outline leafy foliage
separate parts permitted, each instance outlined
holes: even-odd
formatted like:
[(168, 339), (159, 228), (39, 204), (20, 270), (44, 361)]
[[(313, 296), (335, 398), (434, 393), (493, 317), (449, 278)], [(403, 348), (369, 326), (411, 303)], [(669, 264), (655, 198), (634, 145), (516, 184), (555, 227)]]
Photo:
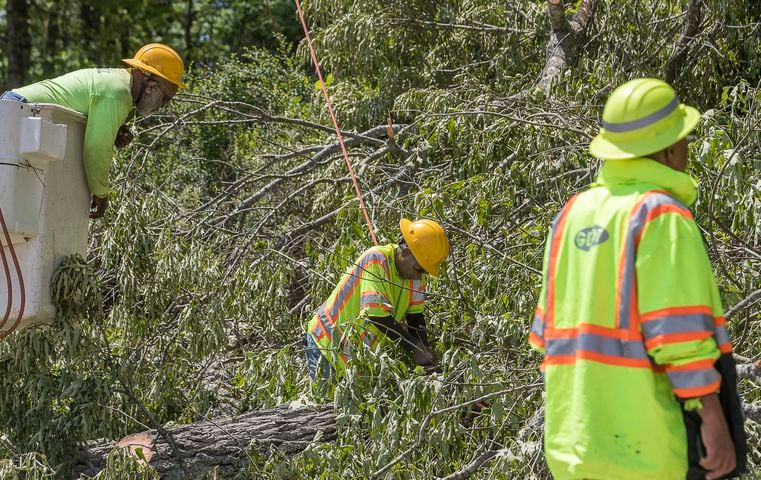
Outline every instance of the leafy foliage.
[[(340, 429), (336, 443), (315, 443), (298, 455), (249, 453), (254, 460), (240, 478), (366, 478), (382, 470), (379, 479), (445, 478), (489, 449), (500, 453), (471, 478), (547, 478), (535, 416), (542, 402), (537, 357), (529, 352), (525, 339), (538, 291), (543, 246), (548, 225), (565, 200), (591, 182), (599, 165), (585, 150), (596, 130), (602, 103), (612, 87), (636, 76), (662, 76), (681, 26), (683, 2), (600, 2), (578, 62), (555, 81), (550, 98), (535, 86), (546, 59), (547, 21), (544, 2), (476, 0), (388, 2), (310, 0), (304, 2), (350, 149), (380, 242), (396, 241), (399, 216), (436, 218), (446, 226), (454, 250), (444, 273), (430, 284), (428, 318), (442, 372), (425, 374), (393, 347), (360, 352), (346, 378), (327, 393), (310, 390), (302, 350), (305, 320), (326, 297), (346, 267), (371, 243), (313, 77), (307, 75), (304, 44), (292, 51), (283, 40), (268, 51), (254, 48), (228, 59), (200, 48), (189, 88), (167, 112), (134, 122), (140, 133), (133, 146), (120, 152), (115, 162), (113, 205), (104, 222), (94, 224), (88, 259), (68, 259), (52, 281), (60, 313), (56, 325), (22, 331), (0, 343), (0, 429), (5, 435), (0, 451), (12, 459), (0, 466), (1, 478), (62, 475), (76, 445), (101, 437), (114, 438), (169, 422), (181, 423), (289, 402), (336, 402)], [(700, 180), (701, 192), (695, 211), (716, 269), (737, 353), (749, 359), (759, 359), (759, 303), (733, 308), (761, 288), (761, 161), (758, 128), (760, 121), (758, 9), (738, 0), (708, 1), (702, 28), (676, 86), (682, 99), (705, 111), (691, 150), (691, 173)], [(748, 421), (753, 469), (761, 460), (758, 425)], [(740, 385), (745, 402), (761, 402), (759, 384), (746, 380)], [(133, 467), (116, 458), (102, 478), (113, 478)], [(227, 9), (208, 24), (223, 24)]]

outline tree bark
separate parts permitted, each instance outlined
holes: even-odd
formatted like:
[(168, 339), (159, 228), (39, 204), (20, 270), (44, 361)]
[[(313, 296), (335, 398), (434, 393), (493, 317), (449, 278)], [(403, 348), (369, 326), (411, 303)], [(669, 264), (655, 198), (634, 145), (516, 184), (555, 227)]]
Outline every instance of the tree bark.
[(666, 82), (672, 84), (679, 77), (686, 58), (689, 52), (691, 44), (695, 37), (699, 32), (702, 19), (703, 0), (690, 0), (687, 7), (681, 34), (667, 63), (666, 72)]
[(441, 479), (442, 480), (464, 480), (471, 477), (474, 474), (487, 463), (499, 455), (507, 452), (507, 449), (503, 449), (499, 450), (488, 450), (482, 453), (472, 461), (461, 469)]
[(583, 0), (579, 6), (577, 13), (566, 16), (563, 0), (547, 0), (549, 18), (551, 27), (547, 53), (547, 60), (539, 82), (546, 96), (549, 97), (554, 79), (568, 67), (576, 65), (579, 55), (578, 49), (585, 37), (587, 26), (593, 15), (596, 4), (596, 0)]
[(745, 417), (756, 423), (761, 424), (761, 404), (743, 404), (743, 410)]
[(738, 379), (749, 379), (753, 380), (757, 382), (761, 382), (761, 362), (757, 362), (755, 363), (743, 363), (737, 364), (736, 368), (738, 377)]
[(23, 86), (25, 83), (27, 70), (29, 66), (31, 43), (29, 29), (29, 19), (28, 4), (27, 0), (7, 0), (6, 5), (7, 28), (6, 39), (6, 52), (8, 60), (8, 69), (7, 86), (9, 89)]
[(330, 442), (336, 440), (336, 422), (332, 404), (294, 409), (282, 406), (266, 410), (249, 412), (238, 416), (199, 422), (167, 429), (177, 447), (185, 467), (184, 472), (174, 457), (167, 442), (154, 431), (150, 431), (128, 437), (119, 442), (107, 441), (93, 444), (82, 450), (79, 460), (73, 469), (74, 479), (83, 474), (94, 476), (104, 468), (109, 454), (115, 447), (124, 448), (136, 445), (140, 446), (150, 466), (158, 472), (162, 479), (173, 480), (199, 478), (206, 473), (216, 469), (220, 478), (233, 476), (248, 464), (247, 448), (254, 446), (265, 453), (274, 448), (291, 454), (300, 452), (313, 442)]

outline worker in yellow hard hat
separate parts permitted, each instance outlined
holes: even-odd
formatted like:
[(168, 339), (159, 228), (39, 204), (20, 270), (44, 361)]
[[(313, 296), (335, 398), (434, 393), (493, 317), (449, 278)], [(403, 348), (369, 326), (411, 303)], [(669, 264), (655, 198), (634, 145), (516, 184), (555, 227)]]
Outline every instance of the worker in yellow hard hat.
[(60, 105), (88, 116), (83, 149), (83, 161), (85, 173), (92, 197), (90, 218), (102, 217), (108, 205), (109, 182), (108, 178), (114, 146), (123, 147), (131, 142), (132, 134), (125, 122), (133, 106), (139, 115), (146, 116), (171, 100), (183, 85), (184, 63), (178, 53), (168, 46), (158, 43), (151, 43), (140, 48), (133, 58), (122, 60), (130, 69), (96, 68), (82, 69), (54, 78), (5, 92), (0, 99), (36, 103), (47, 103)]
[(441, 264), (449, 256), (449, 242), (440, 223), (427, 219), (412, 221), (402, 218), (400, 222), (401, 236), (398, 242), (369, 248), (350, 266), (326, 301), (319, 307), (308, 323), (305, 343), (308, 369), (311, 379), (323, 382), (344, 371), (352, 355), (352, 349), (357, 347), (343, 338), (345, 332), (352, 326), (357, 329), (364, 345), (374, 348), (381, 339), (388, 338), (410, 353), (414, 362), (419, 365), (430, 366), (435, 362), (427, 336), (424, 314), (426, 275), (438, 276)]
[(551, 225), (545, 252), (542, 288), (529, 338), (532, 348), (542, 353), (545, 390), (544, 444), (547, 463), (555, 479), (714, 479), (738, 477), (744, 469), (746, 453), (742, 409), (737, 392), (736, 373), (731, 344), (719, 294), (703, 239), (690, 208), (697, 198), (697, 182), (685, 172), (688, 162), (688, 136), (698, 124), (701, 113), (680, 101), (673, 88), (659, 79), (641, 78), (624, 83), (612, 92), (603, 109), (601, 130), (588, 146), (591, 154), (603, 161), (594, 185), (570, 198)]

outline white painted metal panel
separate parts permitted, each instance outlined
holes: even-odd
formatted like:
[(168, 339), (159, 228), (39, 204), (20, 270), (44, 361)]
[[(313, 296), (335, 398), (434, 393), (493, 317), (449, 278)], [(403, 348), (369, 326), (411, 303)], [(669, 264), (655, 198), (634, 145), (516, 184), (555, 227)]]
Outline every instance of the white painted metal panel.
[[(55, 311), (51, 301), (50, 282), (53, 273), (64, 257), (76, 253), (86, 256), (88, 227), (89, 195), (82, 164), (82, 150), (86, 117), (63, 107), (51, 105), (38, 105), (0, 100), (0, 206), (12, 235), (11, 240), (21, 267), (26, 293), (24, 313), (19, 329), (37, 322), (49, 323), (54, 319)], [(20, 291), (17, 277), (11, 262), (13, 284), (12, 293), (12, 311), (6, 329), (13, 324), (18, 314)], [(7, 285), (4, 272), (0, 267), (0, 318), (4, 313), (8, 298)], [(8, 260), (12, 262), (7, 242), (3, 239), (1, 243)]]

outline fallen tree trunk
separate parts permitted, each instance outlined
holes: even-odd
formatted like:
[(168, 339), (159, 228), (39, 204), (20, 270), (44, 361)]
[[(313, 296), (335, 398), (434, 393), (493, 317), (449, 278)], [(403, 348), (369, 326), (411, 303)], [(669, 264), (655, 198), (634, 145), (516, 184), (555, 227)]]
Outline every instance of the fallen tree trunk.
[(80, 474), (94, 476), (105, 467), (108, 456), (114, 448), (140, 448), (149, 465), (157, 471), (162, 479), (173, 480), (198, 478), (216, 468), (221, 479), (238, 473), (248, 462), (246, 451), (249, 447), (257, 448), (266, 453), (274, 448), (289, 453), (298, 453), (314, 442), (328, 442), (336, 440), (336, 421), (332, 405), (322, 405), (296, 409), (280, 406), (272, 409), (250, 412), (237, 416), (199, 422), (165, 429), (173, 439), (183, 466), (179, 463), (166, 440), (155, 431), (149, 431), (127, 437), (118, 442), (108, 441), (91, 445), (82, 451), (77, 464), (73, 469), (74, 478), (79, 478)]

